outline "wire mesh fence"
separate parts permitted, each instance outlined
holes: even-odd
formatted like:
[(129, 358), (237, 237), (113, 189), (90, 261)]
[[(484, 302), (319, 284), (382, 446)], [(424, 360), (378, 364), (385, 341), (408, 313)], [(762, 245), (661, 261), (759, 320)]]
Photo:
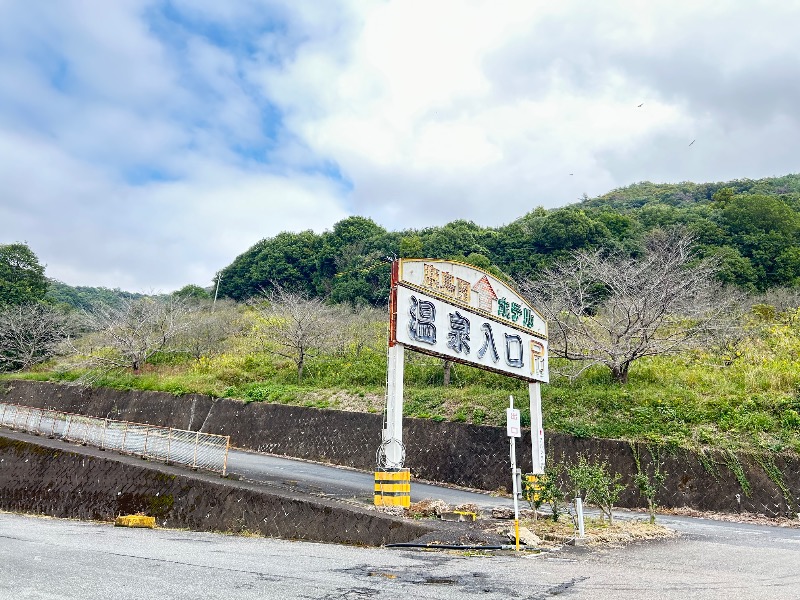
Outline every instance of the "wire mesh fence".
[(227, 459), (230, 437), (225, 436), (73, 414), (12, 404), (0, 403), (0, 425), (14, 429), (93, 446), (167, 463), (179, 464), (220, 473), (225, 476), (227, 467)]

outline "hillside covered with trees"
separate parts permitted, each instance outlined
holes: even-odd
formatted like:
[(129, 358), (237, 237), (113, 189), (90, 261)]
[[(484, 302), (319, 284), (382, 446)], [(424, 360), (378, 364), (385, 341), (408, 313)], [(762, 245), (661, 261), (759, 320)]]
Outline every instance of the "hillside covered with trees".
[(460, 260), (482, 268), (494, 267), (515, 281), (536, 277), (546, 267), (575, 250), (602, 248), (637, 253), (645, 236), (653, 230), (684, 226), (695, 236), (700, 257), (716, 257), (719, 262), (718, 279), (749, 291), (762, 291), (777, 287), (791, 287), (800, 284), (800, 174), (776, 178), (701, 184), (662, 184), (640, 183), (554, 210), (537, 208), (509, 224), (491, 229), (460, 219), (443, 226), (392, 232), (363, 217), (349, 217), (320, 235), (313, 232), (285, 233), (258, 242), (220, 272), (219, 295), (242, 301), (275, 284), (339, 303), (383, 305), (387, 300), (390, 260), (396, 257), (432, 257)]

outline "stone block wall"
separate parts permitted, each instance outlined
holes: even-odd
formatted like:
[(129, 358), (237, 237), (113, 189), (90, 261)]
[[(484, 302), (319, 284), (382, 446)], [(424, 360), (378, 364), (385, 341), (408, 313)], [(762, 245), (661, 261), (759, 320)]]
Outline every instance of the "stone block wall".
[[(183, 428), (231, 436), (232, 445), (242, 448), (370, 470), (374, 469), (382, 422), (380, 415), (218, 399), (197, 395), (177, 397), (165, 393), (109, 390), (40, 382), (16, 381), (0, 383), (0, 400), (56, 410)], [(667, 479), (658, 499), (660, 505), (671, 508), (688, 507), (700, 510), (757, 512), (771, 516), (785, 515), (797, 511), (800, 493), (800, 461), (785, 455), (733, 456), (718, 453), (700, 454), (679, 449), (665, 458)], [(508, 440), (504, 428), (406, 418), (403, 423), (407, 465), (417, 478), (488, 490), (511, 487)], [(630, 483), (636, 471), (632, 450), (627, 441), (579, 438), (563, 434), (546, 433), (547, 461), (574, 462), (580, 454), (606, 461)], [(530, 461), (529, 431), (517, 443), (517, 460), (523, 471)], [(646, 504), (630, 484), (620, 499), (620, 506), (635, 508)], [(640, 448), (643, 464), (648, 469), (650, 458), (647, 448)]]

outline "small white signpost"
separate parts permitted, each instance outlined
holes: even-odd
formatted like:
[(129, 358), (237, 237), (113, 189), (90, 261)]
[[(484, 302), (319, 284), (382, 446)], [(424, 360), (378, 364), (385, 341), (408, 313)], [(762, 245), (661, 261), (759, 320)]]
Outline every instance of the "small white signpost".
[[(387, 400), (381, 448), (378, 453), (378, 467), (385, 469), (402, 469), (405, 453), (402, 437), (404, 350), (406, 346), (415, 351), (522, 379), (528, 382), (530, 402), (532, 461), (532, 474), (543, 474), (545, 463), (544, 438), (542, 424), (540, 383), (548, 381), (547, 326), (539, 312), (508, 284), (480, 269), (461, 263), (430, 259), (400, 259), (393, 262), (390, 297), (390, 331), (388, 355)], [(517, 411), (517, 435), (522, 435)]]
[(510, 458), (512, 474), (512, 490), (514, 506), (515, 540), (516, 546), (516, 550), (519, 551), (519, 511), (518, 500), (520, 495), (521, 477), (521, 473), (516, 464), (515, 439), (521, 437), (520, 416), (520, 410), (514, 409), (513, 396), (509, 396), (509, 407), (506, 411), (507, 417), (507, 434), (510, 440)]

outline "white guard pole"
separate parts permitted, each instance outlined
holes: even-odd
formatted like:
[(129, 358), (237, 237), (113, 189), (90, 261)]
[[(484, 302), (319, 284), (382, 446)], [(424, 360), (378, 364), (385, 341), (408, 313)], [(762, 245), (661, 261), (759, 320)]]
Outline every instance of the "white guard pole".
[(584, 521), (583, 506), (583, 502), (581, 497), (576, 497), (575, 500), (576, 510), (576, 514), (578, 522), (578, 538), (585, 538)]
[(545, 464), (545, 452), (544, 437), (542, 421), (540, 382), (531, 382), (529, 386), (531, 426), (532, 462), (532, 473), (539, 475), (544, 474)]
[(397, 343), (388, 348), (387, 408), (385, 428), (382, 433), (382, 438), (385, 445), (385, 452), (388, 468), (403, 468), (403, 434), (402, 430), (403, 410), (404, 349), (402, 344)]

